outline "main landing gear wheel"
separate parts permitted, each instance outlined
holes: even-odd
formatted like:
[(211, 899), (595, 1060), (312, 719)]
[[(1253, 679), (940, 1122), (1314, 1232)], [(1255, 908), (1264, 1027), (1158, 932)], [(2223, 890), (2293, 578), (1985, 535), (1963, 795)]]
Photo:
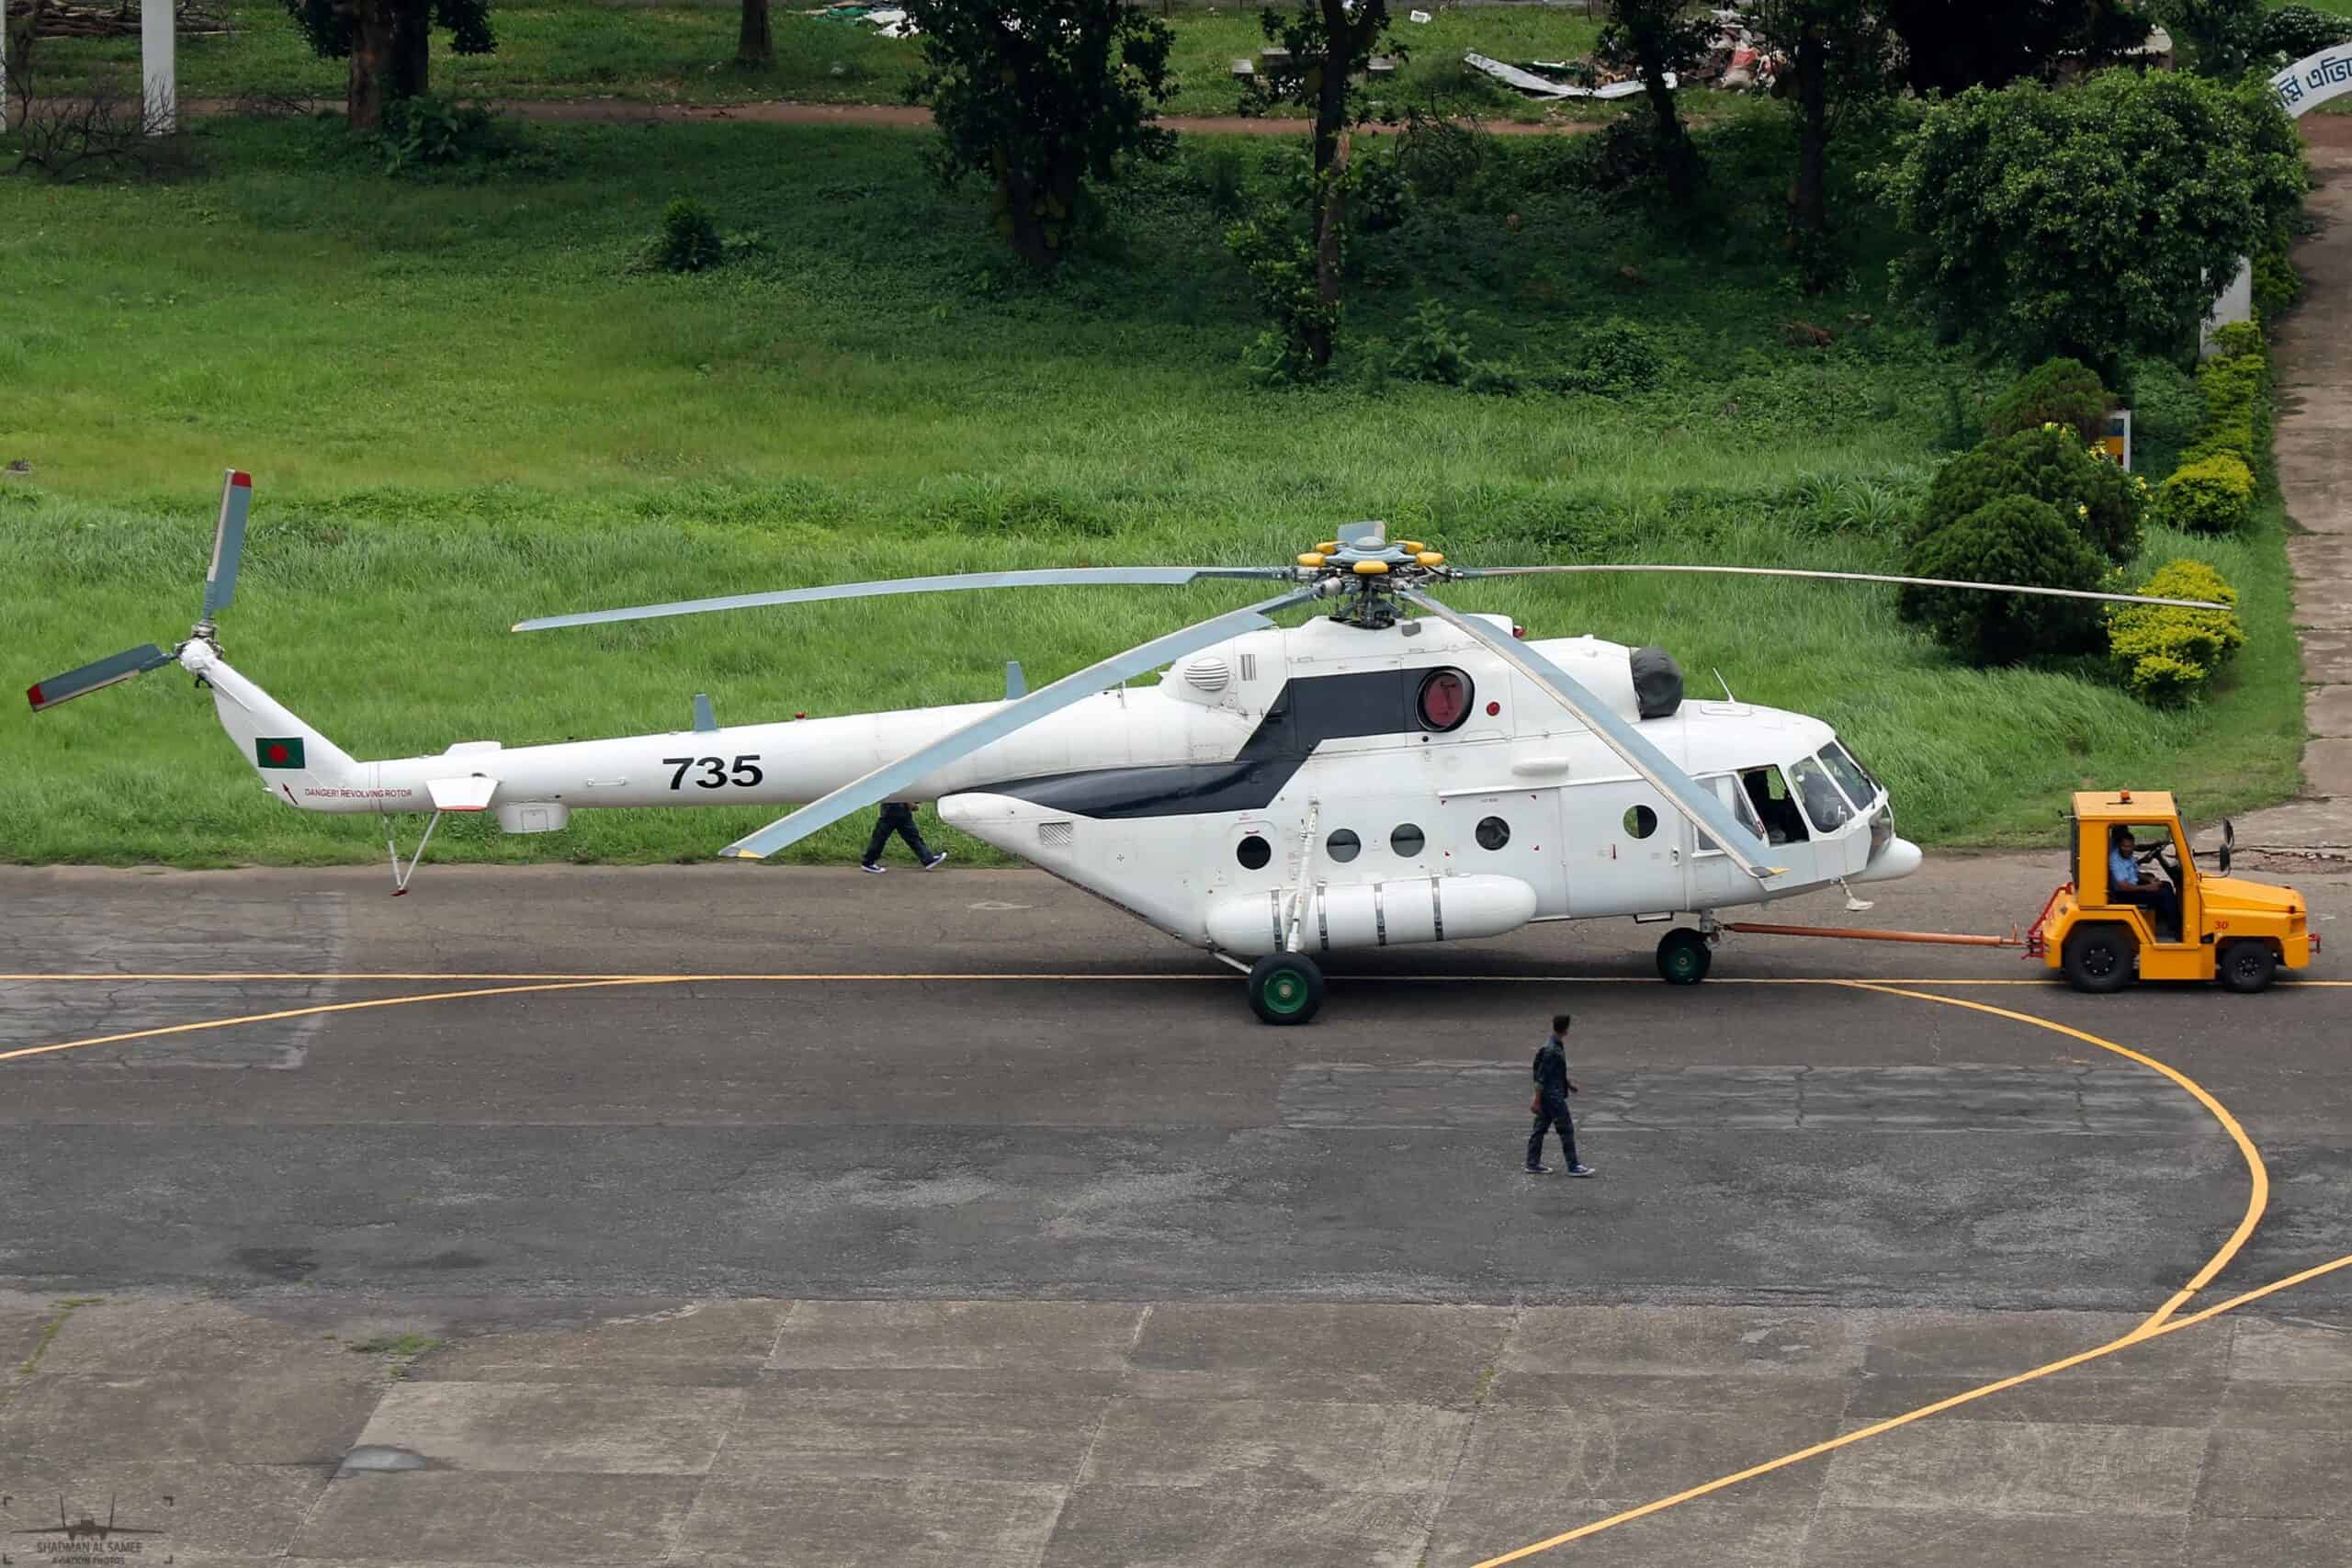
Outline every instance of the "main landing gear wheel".
[(2062, 954), (2062, 966), (2067, 980), (2078, 990), (2095, 993), (2110, 993), (2120, 989), (2132, 980), (2137, 942), (2124, 928), (2111, 924), (2079, 927), (2066, 937)]
[(1263, 1022), (1275, 1025), (1305, 1024), (1317, 1013), (1325, 997), (1325, 981), (1317, 966), (1302, 953), (1282, 953), (1263, 956), (1254, 963), (1248, 976), (1250, 1006)]
[(1657, 964), (1661, 977), (1671, 985), (1695, 985), (1706, 977), (1712, 964), (1712, 951), (1703, 933), (1691, 928), (1675, 928), (1663, 936), (1657, 946)]
[(2277, 958), (2267, 943), (2256, 940), (2241, 940), (2225, 944), (2218, 954), (2217, 977), (2225, 987), (2236, 992), (2246, 993), (2260, 991), (2269, 985), (2276, 972)]

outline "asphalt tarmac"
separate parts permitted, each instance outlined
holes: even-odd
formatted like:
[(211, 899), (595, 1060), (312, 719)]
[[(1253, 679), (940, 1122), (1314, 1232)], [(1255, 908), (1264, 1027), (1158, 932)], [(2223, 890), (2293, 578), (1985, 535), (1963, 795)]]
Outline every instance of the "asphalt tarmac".
[[(2352, 1000), (2332, 957), (2253, 998), (2192, 987), (2079, 998), (2009, 950), (1736, 936), (1695, 989), (1655, 979), (1649, 927), (1540, 927), (1506, 942), (1351, 957), (1311, 1027), (1258, 1025), (1234, 974), (1032, 873), (426, 868), (401, 898), (383, 873), (0, 871), (0, 1329), (29, 1348), (0, 1421), (0, 1487), (24, 1495), (164, 1473), (219, 1501), (308, 1465), (308, 1484), (251, 1503), (258, 1554), (378, 1562), (386, 1529), (430, 1546), (390, 1556), (473, 1560), (527, 1477), (565, 1519), (613, 1519), (506, 1561), (922, 1562), (1475, 1562), (1782, 1452), (2352, 1254)], [(1951, 1416), (1758, 1483), (1559, 1551), (1566, 1562), (1992, 1562), (2038, 1552), (2115, 1562), (2344, 1561), (2343, 1507), (2309, 1502), (2312, 1469), (2352, 1457), (2352, 1269)], [(2028, 924), (2063, 871), (2034, 857), (1945, 857), (1849, 914), (1834, 894), (1774, 908), (1772, 920), (2000, 934)], [(1554, 1010), (1566, 1010), (1587, 1182), (1521, 1174), (1528, 1060)], [(2303, 887), (2331, 943), (2352, 908), (2352, 870), (2316, 859), (2243, 868)], [(436, 1348), (395, 1369), (348, 1357), (370, 1324)], [(917, 1388), (926, 1439), (869, 1453)], [(1581, 1431), (1566, 1479), (1516, 1451)]]

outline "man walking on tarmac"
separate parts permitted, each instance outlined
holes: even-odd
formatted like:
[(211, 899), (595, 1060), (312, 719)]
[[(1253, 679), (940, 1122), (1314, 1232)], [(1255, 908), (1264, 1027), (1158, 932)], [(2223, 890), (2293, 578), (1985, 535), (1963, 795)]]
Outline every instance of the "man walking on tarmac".
[(1551, 1033), (1533, 1058), (1532, 1074), (1536, 1088), (1530, 1108), (1535, 1118), (1526, 1150), (1525, 1169), (1530, 1174), (1546, 1174), (1550, 1168), (1541, 1163), (1544, 1135), (1549, 1129), (1556, 1127), (1563, 1148), (1566, 1175), (1582, 1178), (1594, 1176), (1594, 1170), (1578, 1160), (1566, 1096), (1579, 1091), (1568, 1077), (1563, 1041), (1571, 1025), (1571, 1017), (1565, 1013), (1553, 1017)]
[(916, 828), (913, 808), (908, 802), (891, 801), (882, 805), (861, 864), (865, 873), (879, 874), (887, 870), (878, 862), (894, 832), (904, 840), (925, 871), (933, 870), (947, 858), (946, 852), (933, 852)]

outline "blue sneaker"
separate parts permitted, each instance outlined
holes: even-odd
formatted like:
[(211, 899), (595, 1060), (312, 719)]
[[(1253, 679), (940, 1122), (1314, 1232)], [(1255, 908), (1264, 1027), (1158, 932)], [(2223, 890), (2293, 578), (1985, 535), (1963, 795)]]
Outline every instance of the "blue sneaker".
[(922, 869), (926, 871), (934, 870), (947, 859), (948, 855), (946, 852), (939, 852), (922, 864)]
[(884, 874), (888, 868), (878, 864), (862, 863), (860, 870), (872, 874)]
[(1572, 1177), (1586, 1178), (1593, 1177), (1597, 1174), (1593, 1168), (1579, 1163), (1566, 1168), (1566, 1174)]

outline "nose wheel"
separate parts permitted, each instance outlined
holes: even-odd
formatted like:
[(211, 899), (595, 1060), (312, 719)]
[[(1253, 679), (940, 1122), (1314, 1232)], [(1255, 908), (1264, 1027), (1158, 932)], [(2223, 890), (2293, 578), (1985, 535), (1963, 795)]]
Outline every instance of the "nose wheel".
[(1248, 984), (1250, 1005), (1261, 1021), (1273, 1025), (1304, 1024), (1312, 1019), (1324, 1002), (1325, 980), (1316, 964), (1300, 953), (1280, 953), (1261, 957), (1250, 968)]
[(1694, 985), (1704, 979), (1711, 966), (1712, 950), (1704, 933), (1693, 928), (1677, 927), (1665, 934), (1657, 946), (1657, 964), (1661, 977), (1671, 985)]

